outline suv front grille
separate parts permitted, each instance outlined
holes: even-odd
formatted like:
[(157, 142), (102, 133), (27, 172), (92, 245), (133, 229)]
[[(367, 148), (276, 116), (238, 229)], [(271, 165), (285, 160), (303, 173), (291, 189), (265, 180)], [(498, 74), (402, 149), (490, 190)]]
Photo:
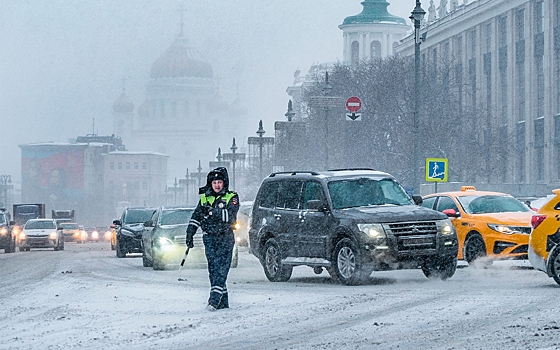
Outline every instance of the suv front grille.
[(397, 252), (411, 252), (421, 250), (436, 250), (436, 245), (437, 227), (436, 222), (431, 221), (429, 222), (415, 222), (395, 223), (385, 224), (385, 230), (396, 238), (397, 248)]

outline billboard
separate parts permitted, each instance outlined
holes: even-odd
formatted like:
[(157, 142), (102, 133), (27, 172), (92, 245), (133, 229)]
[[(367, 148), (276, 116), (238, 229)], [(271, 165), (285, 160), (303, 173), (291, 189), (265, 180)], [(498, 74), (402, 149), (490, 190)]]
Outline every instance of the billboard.
[(81, 145), (59, 144), (35, 144), (33, 145), (20, 145), (22, 152), (22, 201), (29, 203), (45, 203), (50, 209), (73, 209), (84, 198), (84, 158), (85, 146)]

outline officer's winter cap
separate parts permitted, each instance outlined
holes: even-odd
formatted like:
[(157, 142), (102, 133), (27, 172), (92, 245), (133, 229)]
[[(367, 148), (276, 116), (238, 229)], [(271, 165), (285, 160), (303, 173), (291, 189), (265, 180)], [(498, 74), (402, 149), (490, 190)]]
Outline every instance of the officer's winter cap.
[(227, 191), (229, 187), (229, 178), (227, 170), (225, 167), (218, 167), (208, 173), (207, 178), (207, 184), (199, 189), (199, 194), (202, 194), (212, 190), (212, 186), (211, 185), (213, 180), (220, 180), (224, 181), (224, 187), (222, 191), (223, 192)]

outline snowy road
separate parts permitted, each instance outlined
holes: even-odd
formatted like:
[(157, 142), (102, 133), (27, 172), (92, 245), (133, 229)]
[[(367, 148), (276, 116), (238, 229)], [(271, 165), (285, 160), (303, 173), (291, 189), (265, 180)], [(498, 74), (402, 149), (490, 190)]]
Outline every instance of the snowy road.
[(228, 282), (231, 309), (211, 312), (205, 310), (209, 284), (206, 269), (184, 269), (180, 275), (187, 282), (178, 282), (179, 270), (157, 271), (142, 267), (141, 257), (117, 259), (107, 243), (69, 244), (65, 251), (37, 250), (0, 255), (0, 307), (0, 348), (15, 349), (121, 349), (416, 349), (560, 349), (559, 287), (543, 273), (531, 269), (527, 261), (496, 262), (489, 270), (461, 266), (453, 278), (445, 282), (426, 279), (420, 270), (374, 272), (367, 285), (352, 287), (333, 284), (326, 272), (316, 276), (308, 267), (296, 267), (290, 281), (283, 283), (268, 283), (258, 261), (244, 250), (240, 251), (239, 267), (231, 270)]

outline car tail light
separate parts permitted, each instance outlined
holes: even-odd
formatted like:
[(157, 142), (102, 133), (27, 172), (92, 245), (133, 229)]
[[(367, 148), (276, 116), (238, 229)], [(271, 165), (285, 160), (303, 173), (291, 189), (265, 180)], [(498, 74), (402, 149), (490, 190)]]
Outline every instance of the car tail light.
[(531, 221), (531, 226), (535, 229), (548, 217), (545, 215), (533, 215)]

